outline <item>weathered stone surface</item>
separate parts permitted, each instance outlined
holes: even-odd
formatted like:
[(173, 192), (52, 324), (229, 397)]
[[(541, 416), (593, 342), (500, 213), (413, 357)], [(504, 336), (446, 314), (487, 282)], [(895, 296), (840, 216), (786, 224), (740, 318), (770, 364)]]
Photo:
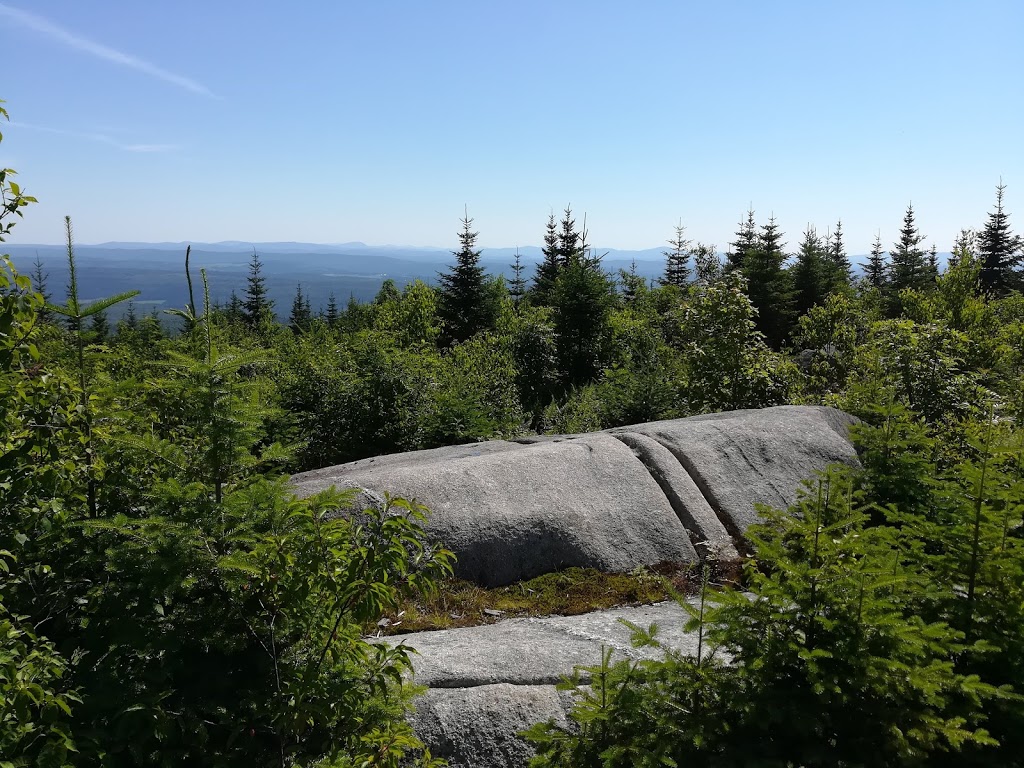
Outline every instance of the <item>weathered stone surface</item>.
[(662, 562), (693, 563), (697, 558), (686, 531), (657, 483), (628, 447), (610, 435), (597, 433), (570, 440), (526, 445), (499, 442), (432, 451), (428, 457), (414, 453), (354, 463), (294, 476), (293, 481), (298, 495), (308, 495), (330, 485), (355, 486), (417, 499), (431, 510), (426, 530), (457, 554), (457, 575), (484, 585), (500, 585), (572, 566), (588, 566), (615, 573)]
[(758, 517), (756, 503), (785, 507), (794, 501), (801, 483), (832, 462), (857, 463), (847, 431), (854, 418), (832, 408), (782, 406), (760, 410), (739, 411), (636, 425), (593, 434), (528, 438), (518, 441), (496, 441), (379, 457), (297, 475), (292, 481), (298, 495), (308, 495), (334, 484), (364, 488), (371, 498), (385, 492), (416, 499), (431, 510), (427, 531), (457, 555), (457, 575), (487, 586), (496, 586), (572, 566), (588, 566), (615, 573), (665, 562), (690, 563), (712, 549), (720, 559), (736, 556), (735, 542)]
[(697, 638), (683, 629), (689, 616), (678, 604), (670, 602), (656, 605), (613, 609), (576, 616), (505, 620), (489, 626), (416, 633), (389, 639), (391, 643), (400, 642), (418, 650), (413, 659), (416, 682), (430, 689), (416, 701), (416, 713), (410, 718), (415, 730), (434, 755), (446, 757), (452, 766), (483, 768), (524, 767), (533, 751), (517, 734), (534, 723), (552, 719), (564, 725), (572, 694), (556, 691), (554, 683), (573, 672), (574, 667), (599, 665), (604, 648), (613, 649), (613, 658), (657, 658), (660, 652), (650, 648), (637, 649), (630, 646), (631, 630), (620, 621), (624, 619), (644, 628), (657, 623), (659, 639), (668, 647), (695, 655)]
[(600, 663), (602, 648), (612, 648), (618, 658), (657, 658), (657, 650), (633, 648), (630, 641), (633, 632), (619, 620), (624, 619), (645, 629), (655, 622), (659, 628), (658, 635), (671, 647), (690, 653), (696, 653), (696, 638), (683, 630), (689, 616), (677, 603), (667, 602), (655, 605), (617, 608), (568, 617), (514, 618), (483, 626), (413, 633), (389, 638), (388, 643), (408, 645), (417, 652), (412, 658), (416, 683), (434, 688), (465, 688), (502, 683), (518, 685), (555, 684), (578, 666), (591, 666)]
[(531, 746), (517, 734), (535, 723), (552, 720), (564, 726), (567, 722), (566, 713), (571, 706), (571, 693), (557, 691), (553, 685), (515, 685), (502, 683), (472, 688), (452, 689), (431, 689), (417, 699), (415, 712), (410, 718), (413, 727), (433, 756), (445, 758), (451, 768), (489, 768), (525, 766), (533, 755)]
[(737, 411), (625, 427), (612, 432), (641, 434), (654, 439), (675, 455), (730, 532), (739, 535), (759, 519), (755, 506), (758, 502), (784, 509), (794, 502), (802, 483), (832, 463), (857, 464), (856, 454), (847, 434), (848, 428), (856, 419), (831, 407), (780, 406), (768, 409)]
[(673, 453), (655, 439), (635, 432), (619, 432), (614, 435), (631, 448), (659, 484), (690, 536), (701, 559), (709, 555), (721, 560), (735, 559), (738, 554), (730, 535), (693, 480)]

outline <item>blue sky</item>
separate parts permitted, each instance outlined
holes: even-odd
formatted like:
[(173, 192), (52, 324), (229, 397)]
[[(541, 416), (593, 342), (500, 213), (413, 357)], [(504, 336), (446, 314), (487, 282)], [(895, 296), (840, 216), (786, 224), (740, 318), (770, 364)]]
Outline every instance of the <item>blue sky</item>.
[(41, 200), (16, 227), (9, 242), (60, 242), (62, 216), (72, 214), (79, 242), (267, 240), (452, 246), (465, 204), (486, 247), (539, 244), (547, 214), (568, 204), (587, 217), (593, 243), (610, 248), (647, 248), (664, 242), (680, 218), (691, 237), (725, 247), (749, 204), (762, 222), (774, 212), (793, 250), (808, 222), (823, 231), (841, 217), (851, 252), (865, 253), (876, 231), (891, 245), (910, 201), (928, 241), (947, 251), (960, 227), (982, 224), (1001, 176), (1017, 231), (1024, 229), (1024, 4), (1017, 0), (958, 2), (533, 2), (320, 2), (0, 0), (0, 43), (7, 73), (1, 95), (13, 117), (0, 146), (0, 164), (18, 169), (23, 186)]

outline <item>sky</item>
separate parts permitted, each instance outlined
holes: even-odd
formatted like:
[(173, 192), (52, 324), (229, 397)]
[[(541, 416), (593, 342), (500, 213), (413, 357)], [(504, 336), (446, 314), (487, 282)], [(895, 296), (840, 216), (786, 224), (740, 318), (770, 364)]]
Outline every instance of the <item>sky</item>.
[(983, 224), (1001, 178), (1016, 231), (1024, 230), (1024, 3), (1017, 0), (843, 2), (522, 0), (515, 2), (264, 0), (101, 0), (0, 0), (0, 43), (7, 73), (0, 95), (11, 115), (0, 146), (0, 166), (15, 168), (24, 191), (39, 198), (7, 238), (10, 243), (58, 243), (63, 215), (72, 215), (79, 244), (113, 241), (286, 241), (453, 246), (465, 209), (486, 248), (540, 244), (547, 216), (570, 205), (599, 247), (634, 249), (661, 246), (681, 221), (690, 237), (725, 250), (748, 206), (761, 224), (774, 214), (793, 251), (808, 224), (823, 232), (841, 218), (849, 251), (866, 254), (877, 232), (886, 247), (895, 241), (904, 211), (912, 202), (927, 243), (948, 251), (959, 229)]

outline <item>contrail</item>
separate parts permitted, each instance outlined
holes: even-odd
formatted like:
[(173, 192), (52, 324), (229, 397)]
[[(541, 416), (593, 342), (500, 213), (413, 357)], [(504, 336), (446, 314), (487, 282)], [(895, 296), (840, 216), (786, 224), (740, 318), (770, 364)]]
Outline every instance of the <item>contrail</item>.
[(74, 34), (34, 14), (0, 3), (0, 16), (4, 16), (22, 25), (47, 36), (67, 46), (84, 52), (113, 63), (130, 68), (197, 94), (212, 98), (217, 98), (210, 90), (194, 80), (172, 73), (129, 54), (124, 53)]

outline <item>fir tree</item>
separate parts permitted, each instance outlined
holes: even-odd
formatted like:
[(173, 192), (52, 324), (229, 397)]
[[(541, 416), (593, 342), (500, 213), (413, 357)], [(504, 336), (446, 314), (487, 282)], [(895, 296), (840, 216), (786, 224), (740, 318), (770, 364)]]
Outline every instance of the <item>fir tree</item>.
[(842, 221), (838, 220), (834, 231), (827, 240), (829, 261), (832, 267), (832, 290), (842, 285), (849, 285), (852, 281), (852, 267), (846, 251), (842, 230)]
[(560, 255), (557, 222), (555, 216), (551, 213), (547, 222), (542, 250), (542, 260), (537, 264), (533, 280), (534, 282), (532, 290), (535, 305), (549, 305), (551, 292), (562, 266)]
[(337, 325), (339, 317), (339, 311), (335, 295), (332, 291), (329, 295), (326, 312), (324, 318), (329, 327), (334, 327)]
[(254, 248), (248, 277), (243, 306), (246, 323), (251, 327), (255, 327), (265, 318), (272, 315), (273, 303), (268, 297), (265, 282), (265, 278), (261, 275), (262, 263)]
[(822, 303), (830, 291), (834, 275), (834, 263), (831, 258), (831, 243), (823, 242), (812, 225), (807, 225), (797, 256), (797, 260), (792, 270), (795, 293), (795, 310), (797, 315), (803, 315), (813, 307)]
[(312, 319), (311, 308), (307, 297), (302, 294), (301, 283), (297, 285), (296, 293), (292, 305), (288, 323), (291, 330), (296, 333), (307, 330)]
[(926, 267), (927, 278), (930, 283), (935, 283), (939, 276), (939, 265), (937, 249), (934, 242), (928, 252)]
[(614, 303), (614, 285), (602, 268), (600, 257), (590, 257), (576, 251), (570, 255), (556, 282), (552, 297), (552, 303), (557, 355), (563, 383), (568, 388), (589, 383), (602, 368), (605, 343), (610, 332), (609, 319)]
[(462, 220), (463, 229), (459, 234), (460, 250), (452, 252), (457, 261), (450, 271), (439, 276), (439, 316), (442, 321), (447, 341), (464, 342), (477, 333), (492, 327), (496, 319), (497, 311), (492, 292), (487, 290), (484, 270), (480, 263), (481, 251), (475, 248), (478, 233), (471, 230), (472, 221), (467, 212)]
[(766, 225), (762, 225), (754, 247), (746, 251), (742, 270), (747, 281), (748, 296), (758, 312), (757, 327), (774, 349), (780, 349), (788, 335), (793, 318), (793, 296), (791, 275), (784, 269), (787, 256), (783, 250), (784, 246), (783, 237), (773, 216)]
[(109, 322), (105, 311), (100, 311), (92, 315), (89, 332), (90, 341), (93, 343), (101, 344), (106, 342), (110, 335), (111, 330)]
[(42, 296), (45, 303), (38, 313), (39, 322), (49, 322), (52, 318), (52, 314), (45, 306), (53, 302), (47, 287), (49, 273), (43, 270), (43, 263), (36, 252), (31, 279), (34, 291)]
[(237, 294), (235, 290), (232, 290), (228, 303), (224, 311), (227, 320), (231, 323), (244, 323), (246, 320), (246, 316), (244, 304), (241, 299)]
[(620, 283), (624, 302), (628, 305), (633, 303), (639, 295), (646, 291), (646, 282), (644, 278), (638, 274), (637, 269), (636, 260), (633, 259), (629, 270), (620, 269), (619, 272)]
[(919, 231), (915, 222), (912, 204), (907, 207), (900, 233), (900, 238), (890, 253), (890, 275), (891, 287), (895, 293), (905, 288), (920, 289), (928, 283), (927, 265), (925, 254), (919, 247), (925, 238)]
[(1011, 231), (1008, 215), (1004, 210), (1003, 203), (1005, 185), (1001, 183), (996, 187), (996, 209), (988, 214), (988, 220), (978, 236), (978, 250), (981, 261), (981, 287), (986, 294), (997, 296), (1004, 294), (1011, 288), (1014, 282), (1014, 271), (1024, 257), (1022, 250), (1022, 239)]
[(575, 221), (572, 215), (571, 206), (567, 206), (563, 213), (563, 217), (560, 223), (560, 229), (558, 233), (558, 255), (559, 263), (562, 268), (566, 267), (576, 255), (586, 255), (587, 247), (585, 225), (582, 234), (575, 230)]
[(730, 244), (730, 248), (726, 255), (727, 260), (725, 266), (726, 272), (742, 268), (747, 253), (754, 250), (758, 243), (758, 235), (754, 212), (751, 206), (747, 211), (745, 220), (741, 220), (736, 235), (737, 239)]
[(140, 339), (145, 346), (152, 347), (165, 337), (163, 326), (159, 314), (155, 308), (150, 313), (143, 317), (140, 323)]
[(675, 228), (675, 237), (668, 242), (672, 249), (663, 251), (666, 261), (665, 272), (658, 282), (663, 286), (672, 285), (683, 289), (688, 284), (690, 272), (689, 268), (690, 250), (691, 242), (684, 237), (685, 228), (680, 222)]
[(127, 304), (125, 314), (119, 322), (118, 327), (119, 333), (122, 326), (129, 331), (137, 331), (139, 327), (139, 323), (135, 308), (134, 300), (129, 300)]
[(880, 233), (877, 233), (867, 263), (861, 265), (864, 271), (864, 278), (868, 285), (879, 290), (885, 289), (888, 285), (888, 276), (889, 268), (887, 264), (880, 237)]
[(518, 307), (525, 295), (526, 291), (526, 281), (523, 275), (524, 269), (521, 259), (518, 247), (516, 249), (515, 260), (511, 266), (513, 273), (512, 279), (508, 281), (508, 293), (514, 305)]

